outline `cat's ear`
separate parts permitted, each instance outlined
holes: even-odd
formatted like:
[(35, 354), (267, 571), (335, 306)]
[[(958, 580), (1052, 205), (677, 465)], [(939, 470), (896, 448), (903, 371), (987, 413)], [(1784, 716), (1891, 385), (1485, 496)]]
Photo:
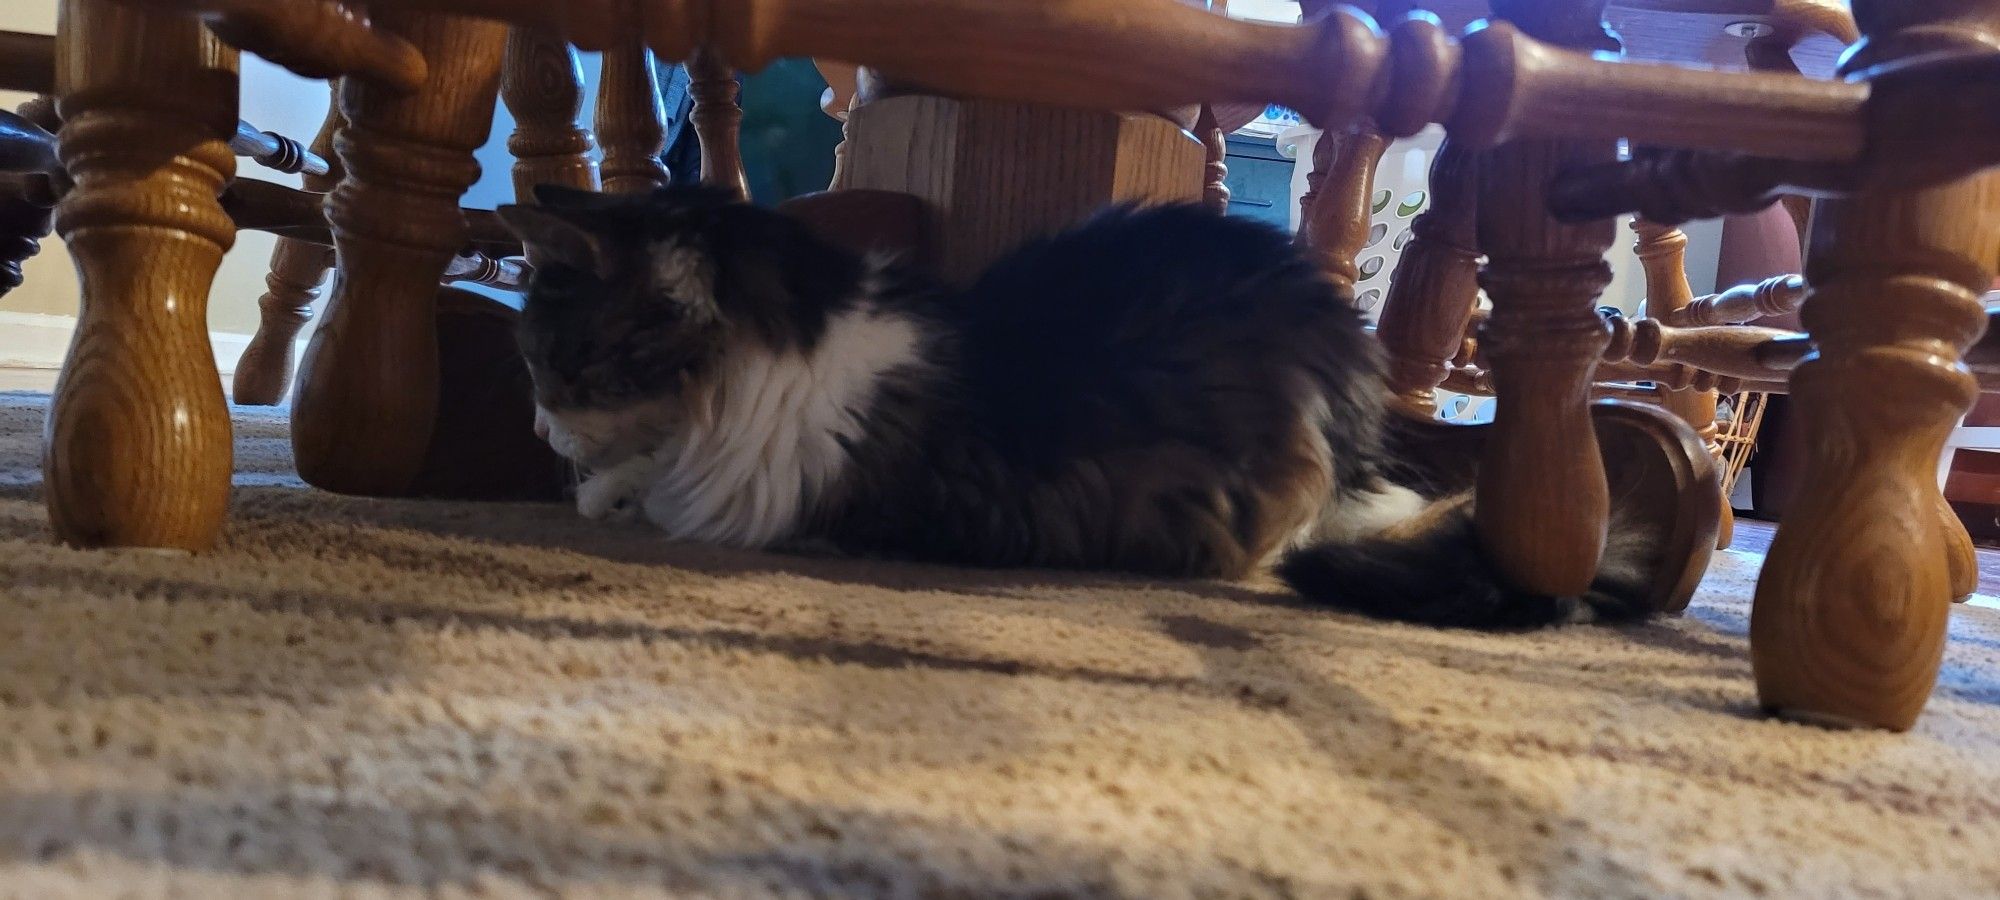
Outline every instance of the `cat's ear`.
[(495, 210), (507, 226), (542, 259), (586, 272), (593, 272), (602, 276), (608, 274), (610, 255), (602, 237), (583, 225), (550, 209), (531, 205), (504, 205)]

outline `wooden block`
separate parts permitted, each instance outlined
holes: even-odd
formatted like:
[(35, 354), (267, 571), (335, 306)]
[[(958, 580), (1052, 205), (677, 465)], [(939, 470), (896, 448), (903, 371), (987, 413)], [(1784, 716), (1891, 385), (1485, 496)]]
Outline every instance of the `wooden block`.
[(1159, 203), (1201, 201), (1205, 155), (1201, 143), (1181, 128), (1154, 115), (1110, 113), (918, 95), (882, 98), (851, 112), (847, 187), (908, 193), (937, 210), (939, 271), (948, 279), (965, 281), (1020, 243), (1071, 226), (1106, 205), (1119, 202)]

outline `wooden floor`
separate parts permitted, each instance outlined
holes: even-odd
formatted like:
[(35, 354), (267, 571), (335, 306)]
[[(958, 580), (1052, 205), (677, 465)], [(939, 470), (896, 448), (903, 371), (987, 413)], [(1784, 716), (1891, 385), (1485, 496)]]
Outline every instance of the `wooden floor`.
[[(1776, 530), (1776, 524), (1739, 517), (1736, 524), (1733, 546), (1729, 549), (1761, 554), (1766, 553)], [(1980, 574), (1978, 593), (1986, 598), (2000, 598), (2000, 549), (1980, 547), (1977, 552)]]

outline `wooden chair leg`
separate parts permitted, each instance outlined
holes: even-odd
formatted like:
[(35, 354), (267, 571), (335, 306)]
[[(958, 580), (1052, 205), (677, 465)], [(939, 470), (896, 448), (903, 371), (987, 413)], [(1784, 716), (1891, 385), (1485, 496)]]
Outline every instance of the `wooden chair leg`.
[(848, 114), (858, 98), (858, 67), (830, 60), (814, 59), (815, 66), (828, 85), (828, 90), (823, 94), (822, 111), (842, 124), (842, 139), (834, 150), (834, 171), (827, 190), (838, 190), (844, 187), (848, 150)]
[(1204, 179), (1202, 204), (1219, 214), (1227, 214), (1231, 192), (1226, 182), (1229, 172), (1227, 161), (1227, 138), (1217, 120), (1214, 108), (1208, 104), (1201, 104), (1195, 126), (1195, 133), (1204, 146)]
[[(291, 388), (295, 340), (311, 315), (311, 305), (320, 298), (320, 287), (334, 263), (330, 248), (295, 239), (279, 239), (266, 280), (268, 291), (259, 299), (260, 319), (259, 328), (237, 363), (232, 386), (232, 400), (244, 405), (277, 405)], [(335, 82), (326, 118), (310, 146), (313, 153), (333, 164), (329, 174), (304, 177), (304, 186), (308, 191), (329, 192), (340, 182), (339, 162), (333, 145), (342, 123)]]
[(717, 51), (705, 47), (697, 50), (689, 63), (690, 87), (693, 103), (690, 116), (701, 145), (701, 178), (704, 183), (731, 189), (740, 199), (749, 200), (750, 193), (741, 153), (740, 132), (743, 115), (739, 100), (740, 89), (733, 70)]
[(1978, 590), (1980, 577), (1977, 549), (1963, 521), (1940, 492), (1938, 498), (1940, 509), (1938, 515), (1944, 525), (1945, 533), (1947, 574), (1952, 598), (1956, 604), (1969, 601)]
[(430, 62), (428, 80), (416, 93), (398, 94), (352, 78), (342, 85), (341, 108), (349, 124), (337, 142), (347, 175), (328, 199), (328, 215), (341, 263), (323, 323), (307, 348), (298, 383), (292, 423), (298, 470), (309, 483), (341, 493), (399, 496), (410, 489), (430, 444), (439, 396), (435, 301), (440, 277), (468, 234), (458, 200), (479, 175), (473, 153), (489, 136), (497, 95), (507, 27), (487, 20), (384, 8), (375, 14), (376, 25), (413, 42)]
[(584, 101), (583, 78), (578, 52), (562, 39), (534, 29), (515, 28), (508, 38), (501, 95), (517, 126), (507, 144), (516, 161), (512, 173), (517, 202), (530, 203), (535, 186), (550, 184), (592, 191), (600, 190), (599, 166), (592, 156), (598, 148), (593, 133), (579, 126)]
[(1303, 212), (1302, 238), (1320, 258), (1322, 267), (1339, 286), (1352, 290), (1359, 277), (1357, 258), (1366, 243), (1372, 221), (1370, 207), (1376, 170), (1389, 143), (1385, 137), (1370, 127), (1362, 126), (1343, 132), (1324, 132), (1315, 147), (1313, 164), (1318, 180), (1311, 193), (1312, 200)]
[[(1976, 398), (1976, 382), (1956, 361), (1986, 327), (1980, 297), (1992, 285), (2000, 251), (2000, 173), (1990, 173), (1918, 193), (1884, 191), (1818, 205), (1806, 271), (1813, 289), (1801, 314), (1820, 351), (1795, 371), (1790, 385), (1809, 448), (1801, 477), (1808, 486), (1789, 511), (1768, 556), (1752, 617), (1752, 652), (1761, 703), (1780, 716), (1823, 723), (1905, 729), (1913, 725), (1928, 699), (1940, 666), (1951, 600), (1963, 585), (1963, 530), (1939, 494), (1935, 471), (1945, 440)], [(1938, 0), (1855, 0), (1854, 11), (1868, 38), (1843, 66), (1848, 72), (1892, 62), (1900, 54), (1983, 47), (1984, 36), (2000, 30), (2000, 3)]]
[[(1650, 589), (1643, 602), (1654, 611), (1677, 612), (1687, 608), (1714, 554), (1720, 501), (1718, 468), (1715, 459), (1682, 420), (1655, 404), (1601, 399), (1589, 406), (1590, 418), (1620, 517), (1658, 549), (1655, 568), (1643, 581)], [(1431, 416), (1406, 413), (1390, 417), (1390, 439), (1399, 459), (1438, 491), (1464, 490), (1473, 486), (1482, 460), (1488, 458), (1496, 430), (1492, 424), (1471, 425), (1442, 422)]]
[(46, 501), (55, 535), (65, 543), (89, 547), (124, 546), (200, 551), (212, 548), (227, 510), (232, 464), (231, 427), (206, 329), (208, 290), (235, 228), (216, 198), (236, 162), (227, 144), (237, 121), (237, 57), (191, 18), (153, 12), (107, 0), (65, 0), (58, 85), (64, 125), (60, 149), (75, 186), (58, 207), (57, 226), (77, 264), (83, 296), (78, 324), (45, 430)]
[(670, 174), (661, 159), (666, 147), (666, 118), (654, 54), (642, 44), (636, 33), (629, 44), (604, 51), (596, 109), (596, 132), (605, 152), (601, 170), (603, 191), (615, 193), (645, 193), (668, 183)]
[[(1686, 274), (1686, 249), (1689, 238), (1678, 228), (1635, 219), (1632, 226), (1638, 237), (1635, 250), (1644, 271), (1647, 288), (1647, 315), (1654, 318), (1668, 318), (1691, 305), (1695, 299)], [(1663, 390), (1661, 396), (1665, 407), (1681, 417), (1694, 429), (1710, 452), (1720, 461), (1723, 451), (1717, 419), (1718, 392), (1691, 389)], [(1718, 532), (1718, 549), (1726, 549), (1733, 541), (1734, 514), (1726, 499), (1720, 506), (1721, 523)]]
[[(1490, 259), (1481, 280), (1495, 308), (1481, 335), (1481, 348), (1490, 361), (1498, 400), (1493, 442), (1479, 472), (1477, 524), (1484, 549), (1516, 588), (1554, 596), (1579, 596), (1591, 586), (1604, 548), (1609, 501), (1604, 468), (1587, 412), (1593, 373), (1608, 340), (1595, 304), (1612, 277), (1603, 255), (1614, 242), (1615, 224), (1608, 220), (1577, 226), (1559, 225), (1546, 210), (1548, 186), (1557, 173), (1576, 166), (1616, 161), (1617, 142), (1523, 140), (1489, 151), (1482, 173), (1477, 238)], [(1605, 0), (1495, 0), (1494, 11), (1534, 37), (1603, 49), (1616, 48), (1600, 21)]]
[(321, 297), (321, 285), (335, 263), (331, 248), (301, 240), (287, 238), (279, 240), (273, 253), (270, 272), (266, 276), (267, 291), (259, 299), (260, 322), (257, 331), (239, 359), (232, 383), (232, 399), (241, 405), (279, 405), (290, 388), (293, 372), (293, 345), (304, 326), (310, 321), (312, 304)]
[(857, 94), (848, 97), (840, 117), (842, 132), (840, 143), (836, 145), (834, 172), (829, 183), (829, 190), (841, 190), (847, 188), (851, 137), (851, 116), (860, 99)]
[(1389, 353), (1388, 379), (1393, 398), (1406, 409), (1425, 416), (1436, 413), (1435, 390), (1449, 374), (1449, 364), (1463, 344), (1467, 327), (1478, 301), (1477, 194), (1480, 155), (1447, 139), (1433, 162), (1430, 179), (1431, 206), (1413, 221), (1411, 242), (1404, 248), (1379, 317), (1378, 336)]

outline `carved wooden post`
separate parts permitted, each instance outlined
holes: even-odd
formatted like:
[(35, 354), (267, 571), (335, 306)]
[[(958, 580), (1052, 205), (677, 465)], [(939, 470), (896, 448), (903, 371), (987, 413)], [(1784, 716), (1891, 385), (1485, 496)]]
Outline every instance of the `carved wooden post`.
[(1401, 256), (1379, 317), (1377, 334), (1389, 353), (1388, 381), (1393, 396), (1408, 409), (1426, 416), (1435, 413), (1435, 390), (1450, 372), (1450, 362), (1459, 350), (1478, 298), (1477, 190), (1481, 155), (1447, 139), (1434, 159), (1429, 182), (1432, 204), (1412, 222), (1412, 237)]
[[(1476, 518), (1484, 549), (1516, 588), (1553, 596), (1579, 596), (1592, 584), (1604, 545), (1609, 503), (1604, 467), (1588, 410), (1593, 369), (1608, 340), (1594, 305), (1612, 276), (1603, 257), (1614, 241), (1615, 223), (1606, 220), (1579, 226), (1559, 225), (1546, 210), (1548, 186), (1556, 174), (1573, 166), (1616, 161), (1617, 142), (1522, 140), (1489, 151), (1481, 175), (1477, 238), (1490, 259), (1480, 281), (1495, 305), (1481, 338), (1481, 348), (1491, 364), (1498, 401), (1493, 438), (1480, 469)], [(1495, 0), (1494, 11), (1534, 37), (1567, 46), (1616, 51), (1617, 43), (1600, 22), (1605, 0)]]
[[(330, 248), (291, 238), (278, 240), (266, 279), (267, 291), (259, 300), (260, 322), (256, 333), (240, 358), (233, 377), (232, 398), (237, 403), (249, 405), (274, 405), (280, 403), (291, 386), (294, 363), (294, 346), (298, 333), (310, 319), (312, 304), (320, 298), (322, 283), (335, 262)], [(306, 190), (325, 193), (337, 186), (342, 175), (333, 143), (342, 124), (335, 82), (326, 117), (311, 145), (312, 152), (330, 163), (332, 171), (325, 175), (307, 175), (303, 180)]]
[(828, 90), (823, 96), (822, 111), (842, 124), (842, 138), (834, 152), (834, 172), (829, 184), (829, 191), (844, 188), (848, 156), (849, 114), (858, 97), (858, 67), (829, 60), (815, 59), (815, 65), (828, 84)]
[(532, 29), (516, 28), (509, 34), (501, 89), (502, 97), (517, 126), (507, 143), (516, 160), (512, 172), (517, 202), (532, 202), (532, 189), (538, 185), (551, 184), (596, 192), (600, 186), (598, 165), (592, 157), (597, 147), (592, 133), (578, 126), (584, 102), (582, 69), (576, 50), (558, 37)]
[(740, 150), (740, 127), (743, 114), (738, 100), (739, 88), (734, 71), (712, 47), (697, 48), (690, 62), (690, 91), (693, 101), (691, 119), (701, 143), (701, 178), (704, 183), (729, 188), (741, 199), (747, 200), (750, 195)]
[(467, 228), (458, 200), (480, 174), (473, 154), (490, 133), (508, 27), (493, 21), (385, 7), (373, 13), (376, 26), (416, 44), (430, 62), (426, 83), (414, 93), (396, 93), (353, 78), (342, 85), (341, 106), (348, 123), (336, 142), (347, 175), (327, 200), (327, 212), (341, 263), (322, 324), (309, 343), (299, 377), (292, 426), (298, 470), (309, 483), (346, 494), (395, 495), (409, 491), (425, 459), (436, 416), (439, 380), (435, 301), (444, 267), (465, 244)]
[(64, 124), (59, 150), (76, 187), (58, 205), (56, 224), (77, 264), (82, 291), (79, 321), (45, 430), (46, 501), (55, 535), (66, 543), (85, 546), (134, 546), (199, 551), (212, 547), (227, 508), (232, 464), (230, 423), (207, 334), (207, 295), (223, 254), (234, 242), (234, 226), (216, 199), (236, 163), (227, 143), (237, 124), (237, 56), (189, 17), (150, 12), (105, 0), (64, 0), (56, 85)]
[(1226, 214), (1232, 194), (1226, 183), (1229, 172), (1227, 161), (1227, 141), (1211, 104), (1201, 104), (1195, 126), (1195, 134), (1202, 142), (1205, 154), (1204, 165), (1203, 205), (1220, 214)]
[(1389, 142), (1372, 127), (1362, 126), (1343, 132), (1323, 132), (1314, 150), (1314, 172), (1319, 179), (1310, 204), (1305, 208), (1301, 238), (1320, 256), (1322, 268), (1341, 286), (1350, 290), (1360, 278), (1356, 260), (1366, 243), (1372, 221), (1370, 207), (1376, 170)]
[[(1634, 248), (1644, 271), (1647, 294), (1647, 316), (1666, 320), (1687, 308), (1695, 301), (1686, 274), (1687, 235), (1678, 228), (1635, 219), (1631, 226), (1638, 237)], [(1720, 461), (1723, 452), (1716, 419), (1718, 396), (1714, 391), (1666, 390), (1662, 392), (1663, 406), (1681, 417), (1695, 430), (1709, 450)], [(1725, 550), (1733, 541), (1734, 513), (1725, 496), (1722, 506), (1717, 546)]]
[(322, 296), (321, 284), (336, 263), (333, 249), (299, 239), (281, 238), (274, 250), (266, 279), (267, 291), (259, 299), (260, 322), (257, 331), (239, 359), (233, 379), (232, 399), (243, 405), (275, 405), (281, 403), (291, 386), (293, 371), (293, 345), (303, 327), (310, 321), (312, 304)]
[(644, 193), (669, 183), (670, 174), (661, 159), (666, 147), (666, 119), (655, 57), (641, 42), (641, 37), (634, 33), (628, 42), (603, 52), (595, 122), (598, 138), (604, 149), (601, 177), (604, 191), (616, 193)]
[[(1779, 715), (1812, 721), (1903, 729), (1912, 726), (1927, 700), (1939, 669), (1954, 586), (1950, 563), (1960, 531), (1937, 491), (1936, 469), (1945, 438), (1975, 398), (1975, 381), (1957, 360), (1986, 327), (1979, 297), (1993, 282), (2000, 239), (2000, 173), (1991, 172), (1926, 191), (1885, 191), (1818, 205), (1807, 268), (1812, 291), (1801, 314), (1820, 351), (1795, 371), (1791, 384), (1809, 447), (1803, 482), (1823, 489), (1804, 491), (1781, 527), (1764, 569), (1752, 618), (1752, 649), (1761, 702)], [(1989, 52), (2000, 35), (2000, 3), (1993, 0), (1855, 0), (1854, 13), (1866, 37), (1842, 65), (1850, 73), (1916, 54), (1958, 48)]]

